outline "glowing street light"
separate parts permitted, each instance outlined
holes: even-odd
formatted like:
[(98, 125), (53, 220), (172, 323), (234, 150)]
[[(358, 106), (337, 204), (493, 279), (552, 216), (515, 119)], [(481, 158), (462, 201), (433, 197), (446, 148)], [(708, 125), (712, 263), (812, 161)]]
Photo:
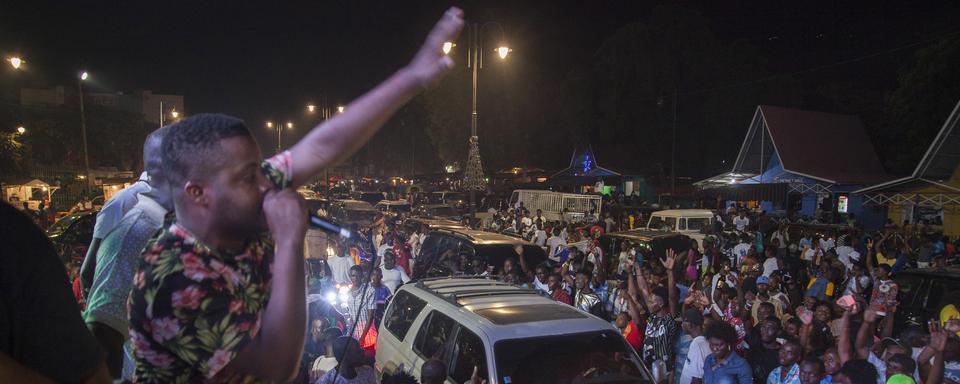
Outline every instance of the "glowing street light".
[(274, 127), (274, 123), (270, 121), (267, 121), (266, 123), (266, 127), (268, 128), (272, 128)]
[(171, 114), (172, 118), (177, 119), (179, 116), (179, 112), (174, 109), (171, 112)]
[(84, 81), (88, 79), (89, 75), (88, 72), (84, 71), (80, 74), (80, 80)]
[(506, 46), (501, 46), (496, 49), (496, 51), (498, 55), (501, 59), (505, 59), (506, 57), (512, 50)]
[(17, 56), (15, 56), (7, 59), (7, 61), (9, 61), (11, 65), (14, 69), (20, 69), (20, 68), (24, 62), (26, 61), (21, 58)]
[(342, 106), (337, 106), (337, 109), (338, 113), (343, 113), (345, 111), (345, 107), (341, 105)]
[(288, 129), (292, 129), (294, 126), (295, 125), (291, 122), (287, 122), (286, 125), (286, 126)]
[(450, 53), (451, 49), (457, 45), (451, 42), (444, 42), (442, 46), (442, 50), (445, 55)]
[(25, 127), (21, 126), (18, 126), (16, 129), (19, 134), (24, 134), (26, 131)]
[(307, 107), (307, 111), (311, 113), (315, 112), (316, 106), (313, 104), (308, 104)]

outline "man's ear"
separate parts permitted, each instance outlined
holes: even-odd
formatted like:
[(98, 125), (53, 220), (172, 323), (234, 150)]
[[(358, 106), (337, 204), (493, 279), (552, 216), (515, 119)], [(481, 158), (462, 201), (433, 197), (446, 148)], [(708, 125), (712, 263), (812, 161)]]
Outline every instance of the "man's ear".
[(199, 205), (206, 206), (208, 202), (207, 196), (205, 193), (205, 189), (203, 185), (195, 181), (190, 180), (186, 182), (183, 188), (185, 193), (186, 200)]

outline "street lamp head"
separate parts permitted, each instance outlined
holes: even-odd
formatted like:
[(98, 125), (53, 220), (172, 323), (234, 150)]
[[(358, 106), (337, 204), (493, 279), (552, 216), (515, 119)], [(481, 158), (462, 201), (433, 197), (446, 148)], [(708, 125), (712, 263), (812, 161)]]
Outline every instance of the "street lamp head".
[(269, 121), (266, 122), (266, 127), (269, 128), (273, 128), (274, 126), (273, 122)]
[(442, 50), (445, 55), (450, 53), (452, 50), (452, 48), (456, 46), (456, 44), (452, 42), (444, 42), (442, 46)]
[(18, 126), (17, 128), (17, 132), (20, 134), (24, 134), (26, 131), (25, 127), (21, 126)]
[(505, 46), (501, 46), (496, 49), (496, 51), (498, 55), (501, 59), (505, 59), (510, 52), (512, 51), (509, 47)]
[(84, 71), (82, 71), (82, 73), (80, 75), (80, 80), (87, 80), (89, 76), (88, 72)]
[(179, 116), (179, 112), (174, 109), (171, 112), (171, 116), (175, 119), (177, 119)]
[(315, 111), (316, 107), (314, 104), (308, 104), (307, 107), (308, 112), (314, 113), (313, 112)]
[(26, 62), (19, 57), (15, 56), (8, 59), (8, 60), (13, 68), (16, 69), (20, 69), (21, 65)]
[(294, 126), (295, 125), (291, 122), (287, 122), (286, 125), (286, 126), (288, 129), (292, 129)]
[(341, 105), (342, 106), (337, 106), (337, 109), (338, 113), (343, 113), (345, 111), (345, 107)]

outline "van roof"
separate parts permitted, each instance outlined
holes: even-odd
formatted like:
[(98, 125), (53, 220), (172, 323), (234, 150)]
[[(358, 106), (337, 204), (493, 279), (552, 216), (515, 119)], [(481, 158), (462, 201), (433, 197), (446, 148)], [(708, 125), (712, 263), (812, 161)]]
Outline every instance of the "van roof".
[(462, 314), (466, 319), (460, 320), (471, 323), (466, 325), (478, 328), (494, 340), (524, 338), (562, 334), (571, 334), (602, 330), (615, 330), (610, 323), (581, 311), (573, 307), (542, 296), (534, 290), (521, 288), (491, 279), (471, 277), (446, 277), (433, 279), (424, 279), (415, 284), (402, 286), (406, 289), (423, 291), (426, 295), (417, 295), (424, 298), (436, 308)]
[(711, 210), (699, 209), (672, 209), (670, 210), (666, 210), (656, 211), (652, 213), (652, 215), (670, 217), (705, 217), (712, 218), (714, 215)]

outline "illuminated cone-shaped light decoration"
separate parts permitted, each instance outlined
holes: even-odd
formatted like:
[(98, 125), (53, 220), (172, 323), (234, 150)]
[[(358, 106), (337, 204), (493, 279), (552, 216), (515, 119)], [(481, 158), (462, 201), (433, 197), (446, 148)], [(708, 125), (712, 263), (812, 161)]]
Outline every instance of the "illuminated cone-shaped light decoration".
[(486, 190), (486, 185), (479, 150), (478, 140), (477, 136), (472, 136), (469, 141), (469, 153), (466, 168), (463, 179), (465, 188), (475, 190)]

